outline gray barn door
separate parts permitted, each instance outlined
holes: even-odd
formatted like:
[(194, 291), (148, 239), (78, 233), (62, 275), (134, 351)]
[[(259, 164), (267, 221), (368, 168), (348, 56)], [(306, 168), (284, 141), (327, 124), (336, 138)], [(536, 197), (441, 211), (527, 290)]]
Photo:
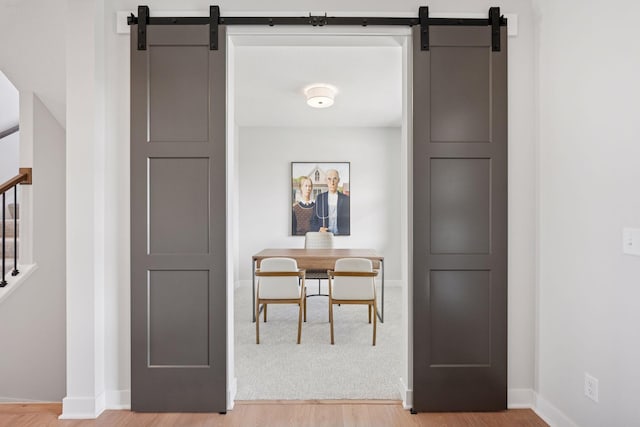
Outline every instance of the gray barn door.
[(414, 163), (414, 257), (413, 261), (414, 297), (413, 309), (414, 377), (413, 408), (418, 411), (485, 411), (506, 409), (507, 363), (507, 78), (506, 27), (501, 27), (501, 51), (493, 52), (491, 46), (491, 27), (474, 26), (430, 26), (430, 51), (421, 51), (419, 28), (414, 29), (413, 79), (414, 125), (413, 159)]
[(131, 27), (131, 325), (131, 406), (133, 411), (172, 412), (226, 412), (226, 318), (226, 217), (225, 160), (226, 78), (224, 26), (219, 28), (219, 50), (209, 50), (209, 26), (147, 25), (147, 50), (137, 50), (137, 25)]

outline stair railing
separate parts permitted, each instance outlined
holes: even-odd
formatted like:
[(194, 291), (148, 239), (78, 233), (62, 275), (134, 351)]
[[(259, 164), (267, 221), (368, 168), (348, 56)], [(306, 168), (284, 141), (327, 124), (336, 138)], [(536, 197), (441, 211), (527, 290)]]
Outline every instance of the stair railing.
[(2, 184), (0, 184), (0, 192), (2, 199), (2, 218), (1, 229), (2, 227), (1, 244), (2, 249), (1, 264), (0, 287), (5, 287), (8, 283), (5, 278), (6, 272), (6, 242), (7, 238), (6, 233), (6, 193), (13, 188), (14, 192), (14, 211), (13, 215), (14, 223), (14, 231), (13, 236), (14, 242), (14, 268), (10, 275), (15, 276), (20, 273), (17, 267), (18, 257), (18, 247), (17, 243), (18, 229), (17, 219), (18, 215), (17, 188), (18, 184), (27, 185), (32, 185), (32, 168), (19, 168), (19, 174)]

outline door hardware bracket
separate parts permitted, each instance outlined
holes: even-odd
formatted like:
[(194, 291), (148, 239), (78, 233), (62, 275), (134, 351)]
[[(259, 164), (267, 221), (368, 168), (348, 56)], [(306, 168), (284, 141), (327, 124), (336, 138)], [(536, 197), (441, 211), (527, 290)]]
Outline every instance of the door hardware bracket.
[(429, 51), (429, 25), (428, 21), (429, 17), (429, 8), (426, 6), (420, 6), (419, 9), (420, 34), (420, 43), (422, 51)]

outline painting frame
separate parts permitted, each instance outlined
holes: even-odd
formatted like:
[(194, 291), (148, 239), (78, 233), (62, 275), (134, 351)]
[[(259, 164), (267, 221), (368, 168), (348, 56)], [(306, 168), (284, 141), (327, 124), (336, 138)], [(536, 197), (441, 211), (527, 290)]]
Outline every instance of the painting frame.
[[(333, 232), (335, 236), (350, 236), (350, 217), (351, 177), (349, 161), (320, 162), (304, 161), (291, 161), (290, 197), (290, 232), (292, 236), (303, 236), (309, 231), (328, 231)], [(337, 174), (338, 182), (334, 182)]]

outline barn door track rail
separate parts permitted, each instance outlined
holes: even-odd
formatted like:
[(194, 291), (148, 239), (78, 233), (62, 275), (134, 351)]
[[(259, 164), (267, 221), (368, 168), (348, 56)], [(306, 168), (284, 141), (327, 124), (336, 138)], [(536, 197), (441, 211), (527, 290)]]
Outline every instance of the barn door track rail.
[(220, 9), (218, 5), (210, 7), (209, 17), (151, 17), (148, 6), (138, 6), (138, 16), (131, 14), (127, 20), (129, 25), (138, 25), (138, 50), (146, 50), (147, 46), (146, 40), (147, 26), (152, 25), (210, 25), (210, 50), (218, 50), (218, 25), (262, 25), (273, 26), (277, 25), (326, 26), (332, 25), (365, 26), (410, 26), (421, 25), (421, 50), (429, 50), (429, 25), (491, 26), (492, 42), (492, 51), (500, 51), (500, 26), (507, 26), (507, 19), (501, 15), (499, 7), (489, 7), (488, 19), (480, 18), (430, 18), (428, 6), (419, 7), (418, 17), (336, 17), (324, 15), (313, 15), (298, 17), (221, 17)]

